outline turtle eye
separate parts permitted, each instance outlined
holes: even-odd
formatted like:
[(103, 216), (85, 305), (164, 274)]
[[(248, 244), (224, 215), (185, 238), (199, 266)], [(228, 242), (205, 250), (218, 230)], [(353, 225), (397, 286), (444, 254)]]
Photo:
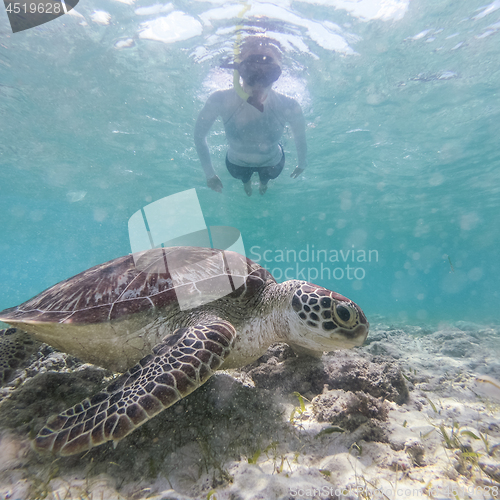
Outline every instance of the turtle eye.
[(343, 305), (337, 305), (335, 308), (335, 312), (338, 319), (345, 323), (348, 323), (351, 319), (351, 312), (349, 308)]

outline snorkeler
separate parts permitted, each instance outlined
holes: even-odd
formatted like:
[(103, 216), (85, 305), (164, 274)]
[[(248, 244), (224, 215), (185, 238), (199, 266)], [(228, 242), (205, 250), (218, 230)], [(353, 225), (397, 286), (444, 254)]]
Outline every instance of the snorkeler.
[[(282, 55), (277, 42), (267, 37), (251, 36), (246, 39), (241, 46), (240, 61), (234, 65), (237, 70), (233, 88), (215, 92), (209, 97), (196, 122), (194, 136), (197, 152), (207, 179), (207, 186), (218, 192), (222, 191), (223, 185), (213, 168), (206, 138), (211, 127), (218, 117), (222, 118), (229, 147), (226, 157), (226, 165), (230, 174), (243, 182), (244, 189), (248, 196), (252, 195), (251, 178), (253, 173), (257, 171), (260, 181), (259, 192), (264, 195), (269, 180), (277, 178), (283, 170), (285, 159), (283, 148), (279, 142), (283, 134), (285, 125), (290, 124), (297, 150), (298, 164), (290, 176), (296, 179), (307, 166), (306, 153), (305, 121), (300, 106), (297, 101), (272, 90), (272, 84), (281, 76), (281, 67)], [(243, 85), (239, 83), (238, 74), (242, 77)]]

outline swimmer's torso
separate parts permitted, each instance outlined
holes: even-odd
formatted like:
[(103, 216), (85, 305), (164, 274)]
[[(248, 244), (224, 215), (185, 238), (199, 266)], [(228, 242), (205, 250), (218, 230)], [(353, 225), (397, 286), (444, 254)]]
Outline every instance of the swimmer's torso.
[(271, 90), (264, 103), (264, 112), (260, 111), (239, 97), (234, 89), (217, 92), (221, 104), (220, 108), (229, 147), (228, 152), (228, 160), (235, 165), (246, 167), (257, 167), (274, 166), (280, 162), (282, 155), (282, 151), (279, 145), (287, 120), (286, 119), (296, 101)]

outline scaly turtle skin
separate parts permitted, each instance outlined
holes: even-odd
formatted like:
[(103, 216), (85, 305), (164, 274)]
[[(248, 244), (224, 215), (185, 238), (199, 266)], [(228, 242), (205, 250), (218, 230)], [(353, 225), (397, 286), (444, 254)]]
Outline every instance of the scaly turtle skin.
[(369, 325), (361, 309), (344, 296), (304, 281), (291, 280), (278, 285), (270, 273), (257, 264), (234, 252), (192, 247), (175, 247), (167, 249), (154, 249), (116, 259), (83, 272), (50, 288), (23, 304), (0, 312), (0, 320), (18, 328), (20, 339), (13, 335), (0, 335), (0, 353), (17, 352), (15, 347), (1, 347), (11, 337), (16, 339), (17, 350), (26, 339), (26, 331), (38, 340), (87, 361), (115, 371), (127, 371), (117, 378), (103, 391), (48, 420), (34, 441), (35, 448), (65, 455), (75, 454), (111, 440), (115, 444), (143, 423), (201, 386), (219, 368), (241, 367), (257, 359), (275, 342), (287, 342), (299, 353), (314, 354), (361, 345), (367, 337)]

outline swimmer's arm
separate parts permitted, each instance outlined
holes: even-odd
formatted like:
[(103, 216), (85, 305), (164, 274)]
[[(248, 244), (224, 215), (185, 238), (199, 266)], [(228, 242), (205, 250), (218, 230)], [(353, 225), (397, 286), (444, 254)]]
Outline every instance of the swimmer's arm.
[(295, 178), (302, 173), (307, 166), (307, 146), (305, 128), (305, 120), (299, 104), (294, 100), (288, 110), (287, 116), (292, 132), (294, 139), (297, 152), (298, 164), (291, 176)]
[(215, 92), (208, 99), (204, 107), (200, 113), (196, 122), (194, 132), (194, 140), (196, 149), (203, 169), (207, 178), (210, 179), (216, 175), (211, 162), (210, 154), (206, 139), (210, 129), (217, 118), (220, 114), (220, 99), (219, 92)]

